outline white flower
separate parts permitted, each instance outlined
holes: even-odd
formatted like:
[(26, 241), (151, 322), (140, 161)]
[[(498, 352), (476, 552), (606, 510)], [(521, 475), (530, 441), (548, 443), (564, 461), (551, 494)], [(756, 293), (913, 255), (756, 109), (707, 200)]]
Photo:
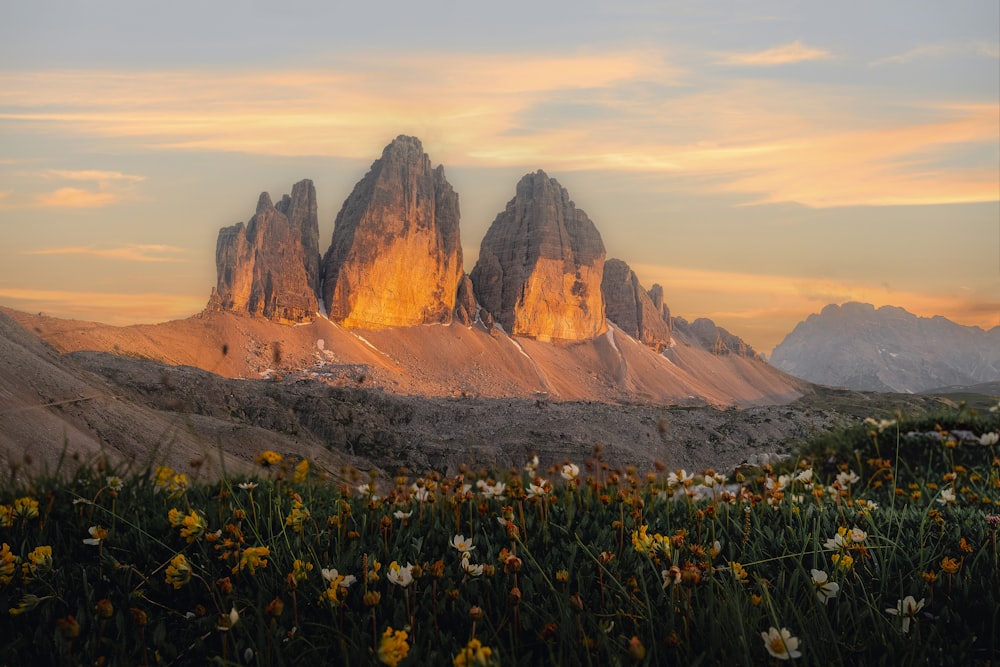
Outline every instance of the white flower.
[(357, 581), (356, 575), (340, 575), (337, 569), (333, 568), (330, 569), (324, 568), (321, 571), (322, 578), (328, 583), (340, 580), (338, 585), (343, 588), (347, 588)]
[(430, 492), (426, 487), (414, 485), (413, 490), (414, 497), (418, 502), (423, 503), (428, 501), (430, 497)]
[(106, 477), (106, 483), (109, 489), (115, 492), (119, 492), (123, 489), (124, 485), (123, 480), (118, 476), (114, 475)]
[(980, 436), (979, 443), (984, 446), (991, 446), (997, 444), (1000, 440), (1000, 433), (994, 432), (988, 432), (990, 433), (985, 433)]
[(845, 471), (838, 474), (836, 480), (842, 488), (846, 488), (851, 485), (861, 480), (860, 477), (853, 471)]
[(577, 478), (579, 474), (579, 467), (575, 464), (571, 463), (567, 463), (562, 466), (561, 473), (562, 478), (566, 480), (571, 481)]
[(365, 483), (358, 486), (357, 487), (358, 492), (366, 497), (367, 495), (372, 502), (376, 501), (380, 498), (375, 494), (375, 488), (374, 484)]
[(762, 632), (761, 635), (768, 653), (773, 657), (778, 659), (785, 660), (792, 658), (797, 658), (801, 656), (801, 652), (797, 650), (800, 642), (798, 638), (791, 635), (791, 632), (786, 628), (778, 629), (772, 626), (767, 632)]
[(669, 488), (672, 488), (679, 485), (687, 486), (694, 479), (694, 475), (687, 473), (683, 468), (670, 472), (667, 479), (667, 484)]
[(254, 489), (257, 487), (257, 483), (253, 482), (244, 482), (237, 485), (240, 489), (249, 491)]
[(394, 511), (394, 517), (397, 519), (405, 520), (410, 518), (412, 515), (412, 510), (405, 512), (400, 510)]
[(467, 553), (463, 553), (463, 557), (461, 562), (461, 566), (464, 571), (471, 576), (480, 576), (483, 574), (484, 568), (483, 564), (472, 564), (470, 555)]
[(524, 466), (524, 470), (530, 474), (534, 475), (539, 465), (539, 459), (537, 455), (534, 455), (532, 459), (529, 463)]
[(841, 551), (846, 546), (844, 536), (838, 533), (831, 538), (827, 539), (824, 545), (824, 549), (828, 550)]
[(830, 599), (836, 596), (839, 590), (839, 584), (829, 580), (828, 574), (824, 571), (813, 569), (811, 571), (812, 582), (816, 589), (816, 593), (819, 600), (824, 604)]
[(911, 619), (916, 617), (924, 605), (924, 598), (917, 601), (912, 596), (908, 595), (903, 599), (898, 601), (896, 608), (889, 608), (885, 609), (886, 613), (896, 616), (902, 617), (902, 633), (908, 634)]
[(228, 614), (221, 614), (217, 623), (216, 629), (224, 632), (229, 630), (239, 621), (240, 615), (234, 606)]
[(494, 484), (490, 484), (484, 480), (478, 480), (476, 486), (486, 498), (495, 498), (503, 501), (506, 484), (502, 482), (495, 482)]
[(813, 478), (813, 468), (808, 468), (801, 471), (794, 476), (794, 481), (799, 482), (805, 484), (811, 483)]
[(475, 549), (475, 547), (472, 542), (472, 538), (466, 539), (462, 534), (456, 534), (452, 539), (450, 543), (451, 546), (464, 554), (470, 552)]
[(849, 534), (850, 536), (850, 541), (854, 544), (859, 544), (863, 542), (867, 539), (867, 533), (863, 530), (855, 526), (851, 530)]
[(396, 584), (405, 588), (413, 582), (412, 571), (413, 565), (409, 563), (404, 567), (398, 564), (398, 562), (394, 561), (388, 566), (387, 577), (391, 582)]
[(943, 505), (956, 502), (956, 495), (954, 489), (951, 487), (946, 487), (941, 490), (939, 497), (936, 499), (938, 503), (943, 504)]
[(92, 526), (87, 530), (92, 537), (83, 539), (83, 543), (94, 546), (100, 545), (102, 540), (107, 536), (107, 530), (98, 526)]
[(537, 484), (533, 482), (529, 484), (527, 496), (529, 498), (543, 497), (549, 493), (550, 489), (547, 485), (547, 481), (543, 479), (539, 479)]

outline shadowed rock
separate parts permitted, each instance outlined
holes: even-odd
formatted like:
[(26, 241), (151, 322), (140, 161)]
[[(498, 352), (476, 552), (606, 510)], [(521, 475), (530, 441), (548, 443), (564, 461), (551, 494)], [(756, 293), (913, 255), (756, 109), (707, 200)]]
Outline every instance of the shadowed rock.
[(318, 225), (315, 190), (311, 181), (303, 180), (293, 186), (291, 197), (286, 195), (275, 208), (267, 192), (260, 194), (255, 214), (246, 225), (242, 223), (220, 229), (216, 248), (217, 283), (208, 303), (209, 310), (223, 310), (265, 317), (280, 322), (298, 322), (311, 320), (318, 307), (316, 290), (318, 283)]
[(605, 262), (601, 288), (606, 306), (606, 318), (637, 340), (659, 352), (670, 345), (670, 328), (662, 316), (662, 287), (660, 291), (661, 306), (657, 307), (651, 297), (641, 286), (636, 275), (624, 261), (617, 259), (610, 259)]
[(517, 186), (515, 196), (493, 222), (482, 242), (478, 261), (471, 274), (476, 300), (509, 334), (529, 336), (541, 339), (581, 340), (595, 337), (606, 330), (603, 298), (600, 288), (606, 250), (597, 229), (584, 212), (576, 208), (563, 187), (540, 170), (523, 177)]

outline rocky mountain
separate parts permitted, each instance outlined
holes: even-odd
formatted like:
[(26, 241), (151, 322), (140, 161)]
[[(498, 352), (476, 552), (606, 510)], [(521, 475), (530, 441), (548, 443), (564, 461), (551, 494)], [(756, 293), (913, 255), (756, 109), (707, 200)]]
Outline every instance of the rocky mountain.
[(675, 335), (718, 355), (733, 355), (751, 358), (759, 358), (759, 354), (749, 345), (738, 336), (721, 327), (717, 326), (710, 318), (698, 318), (691, 322), (681, 317), (675, 317), (671, 319)]
[(668, 309), (664, 318), (664, 306), (662, 302), (662, 288), (658, 285), (654, 285), (658, 290), (660, 305), (658, 306), (650, 295), (640, 284), (636, 275), (624, 261), (617, 259), (609, 259), (605, 262), (601, 288), (606, 306), (606, 317), (630, 336), (659, 352), (671, 345), (671, 329)]
[(387, 146), (346, 200), (335, 221), (332, 243), (323, 260), (322, 298), (331, 319), (348, 327), (375, 328), (451, 322), (460, 280), (464, 273), (459, 228), (459, 198), (447, 181), (442, 167), (433, 168), (418, 139), (401, 135)]
[(216, 247), (217, 282), (209, 301), (209, 308), (259, 316), (281, 322), (309, 321), (317, 312), (317, 287), (319, 283), (318, 222), (315, 188), (310, 180), (303, 180), (293, 186), (291, 196), (285, 195), (276, 207), (267, 192), (260, 194), (255, 214), (245, 226), (242, 222), (220, 230)]
[(962, 326), (940, 316), (930, 318), (918, 317), (901, 308), (886, 306), (877, 309), (869, 304), (850, 302), (839, 306), (832, 304), (800, 323), (773, 351), (769, 362), (777, 368), (808, 381), (826, 385), (873, 391), (919, 392), (948, 386), (1000, 381), (1000, 327), (985, 331), (977, 327)]
[(606, 330), (604, 302), (601, 290), (605, 253), (603, 242), (596, 228), (584, 212), (578, 209), (558, 182), (540, 170), (523, 177), (517, 185), (515, 196), (493, 222), (482, 241), (478, 261), (470, 274), (477, 303), (510, 335), (531, 337), (540, 340), (581, 340), (594, 338)]

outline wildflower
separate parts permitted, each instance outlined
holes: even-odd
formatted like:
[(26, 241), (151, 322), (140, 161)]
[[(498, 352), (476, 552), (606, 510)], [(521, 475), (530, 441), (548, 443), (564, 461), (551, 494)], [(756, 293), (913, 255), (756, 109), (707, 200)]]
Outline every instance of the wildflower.
[(15, 500), (13, 504), (13, 513), (14, 517), (19, 518), (26, 521), (27, 520), (38, 517), (38, 501), (29, 497), (22, 497)]
[(12, 527), (14, 520), (14, 511), (12, 506), (4, 504), (0, 506), (0, 527)]
[(302, 483), (307, 479), (309, 471), (309, 461), (306, 459), (302, 459), (295, 467), (293, 475), (293, 483)]
[(30, 569), (32, 574), (36, 575), (50, 571), (53, 565), (52, 554), (52, 546), (38, 546), (27, 555), (30, 562)]
[(792, 636), (791, 632), (786, 628), (778, 629), (771, 626), (767, 632), (762, 632), (761, 635), (768, 653), (773, 657), (778, 659), (785, 660), (792, 658), (799, 658), (802, 654), (798, 649), (800, 641), (797, 637)]
[(466, 539), (462, 534), (457, 534), (451, 539), (450, 545), (454, 548), (463, 553), (470, 552), (476, 548), (472, 543), (472, 538)]
[(816, 589), (816, 593), (819, 601), (825, 604), (829, 600), (836, 596), (839, 590), (839, 584), (829, 580), (828, 574), (824, 571), (813, 569), (811, 571), (811, 581)]
[(40, 603), (44, 599), (32, 594), (26, 594), (20, 599), (16, 607), (9, 608), (8, 611), (11, 616), (16, 616), (35, 609)]
[(243, 490), (251, 491), (257, 487), (257, 483), (248, 481), (238, 484), (238, 487)]
[(540, 478), (535, 482), (529, 483), (527, 495), (528, 499), (535, 498), (540, 498), (545, 496), (550, 492), (551, 488), (546, 480)]
[(502, 482), (489, 483), (486, 481), (481, 479), (476, 482), (477, 489), (487, 498), (495, 498), (499, 500), (505, 500), (506, 483)]
[(813, 468), (806, 468), (798, 473), (794, 476), (793, 481), (805, 484), (811, 483), (813, 478)]
[(172, 585), (175, 590), (179, 589), (190, 581), (192, 570), (184, 554), (179, 553), (171, 559), (170, 563), (166, 569), (165, 578), (167, 583)]
[(915, 618), (924, 606), (924, 598), (917, 601), (912, 596), (908, 595), (903, 599), (898, 601), (895, 608), (886, 608), (885, 610), (888, 614), (901, 617), (902, 619), (902, 633), (908, 634), (911, 619)]
[(407, 642), (408, 636), (406, 632), (401, 630), (395, 630), (391, 626), (387, 627), (380, 640), (377, 652), (377, 656), (380, 662), (390, 667), (396, 667), (400, 661), (404, 659), (408, 653), (410, 648)]
[(96, 615), (100, 618), (108, 619), (114, 615), (114, 605), (108, 598), (102, 598), (95, 603), (94, 610)]
[(180, 528), (180, 535), (186, 539), (189, 544), (193, 543), (203, 535), (207, 527), (207, 522), (204, 516), (195, 510), (191, 510), (185, 515), (178, 510), (173, 508), (168, 513), (168, 519), (172, 527)]
[(308, 580), (308, 573), (314, 569), (313, 563), (294, 558), (292, 570), (290, 574), (291, 577), (295, 582)]
[(286, 518), (286, 525), (290, 526), (296, 532), (302, 532), (306, 522), (311, 516), (309, 510), (305, 507), (297, 493), (293, 498), (291, 511)]
[(376, 488), (374, 483), (363, 483), (356, 487), (359, 493), (363, 495), (368, 497), (372, 502), (377, 501), (379, 498), (375, 493)]
[(283, 460), (283, 456), (271, 450), (264, 450), (256, 459), (256, 463), (264, 467), (276, 465)]
[(669, 568), (661, 571), (661, 575), (663, 583), (663, 588), (667, 588), (672, 584), (677, 584), (681, 583), (682, 575), (681, 569), (678, 566), (674, 565)]
[(989, 446), (996, 445), (1000, 440), (1000, 433), (995, 432), (991, 432), (982, 434), (979, 439), (979, 444), (985, 446)]
[(941, 491), (936, 501), (943, 505), (956, 503), (956, 495), (953, 487), (944, 487)]
[(941, 570), (949, 574), (955, 574), (959, 570), (961, 563), (954, 558), (948, 557), (943, 557), (941, 563)]
[(729, 563), (731, 569), (733, 573), (736, 577), (739, 582), (744, 584), (748, 583), (748, 574), (744, 567), (743, 567), (741, 563), (734, 561)]
[(108, 488), (116, 494), (122, 491), (124, 487), (124, 483), (121, 477), (115, 475), (111, 476), (106, 476), (106, 484)]
[(405, 588), (409, 586), (413, 581), (412, 571), (414, 566), (408, 562), (406, 566), (400, 566), (397, 561), (393, 561), (389, 566), (387, 574), (388, 579), (393, 583)]
[(482, 575), (484, 571), (484, 564), (473, 564), (471, 561), (471, 556), (468, 552), (464, 552), (462, 557), (461, 566), (464, 571), (471, 576), (477, 577)]
[(265, 568), (268, 562), (266, 558), (270, 555), (269, 547), (249, 547), (241, 552), (239, 562), (232, 569), (233, 574), (246, 568), (251, 575), (255, 575), (257, 567)]
[(331, 569), (323, 568), (321, 571), (321, 575), (324, 580), (328, 582), (335, 582), (340, 586), (347, 588), (356, 582), (357, 578), (353, 575), (340, 575), (337, 569)]
[(648, 526), (644, 524), (640, 526), (639, 531), (633, 531), (631, 537), (634, 549), (636, 552), (644, 554), (650, 553), (654, 547), (654, 542), (653, 537), (648, 535)]
[(539, 459), (536, 453), (529, 462), (524, 467), (525, 472), (533, 476), (536, 472), (539, 465)]
[(221, 614), (217, 622), (216, 629), (223, 632), (229, 631), (239, 620), (240, 616), (235, 607), (232, 607), (230, 612), (227, 614)]
[(853, 565), (854, 561), (853, 557), (848, 554), (838, 554), (840, 553), (831, 555), (831, 560), (833, 564), (838, 566), (844, 570), (849, 570)]
[(694, 479), (694, 475), (688, 473), (682, 469), (677, 469), (677, 470), (670, 472), (667, 479), (667, 484), (669, 488), (673, 488), (677, 486), (690, 486)]
[(92, 537), (83, 539), (83, 543), (90, 545), (97, 546), (101, 544), (102, 540), (106, 538), (108, 534), (108, 529), (98, 526), (92, 526), (87, 530)]
[(643, 661), (646, 656), (646, 650), (638, 636), (634, 636), (629, 640), (628, 647), (628, 654), (630, 659), (634, 662), (638, 663)]
[(712, 545), (710, 549), (710, 557), (714, 559), (716, 557), (720, 554), (722, 549), (722, 545), (719, 540), (715, 540)]
[(492, 648), (482, 645), (478, 639), (472, 638), (468, 643), (453, 659), (453, 667), (489, 667), (500, 663), (492, 654)]
[(561, 469), (561, 477), (568, 481), (573, 481), (579, 476), (579, 468), (576, 464), (570, 463), (565, 463)]
[(12, 581), (17, 566), (18, 558), (11, 552), (9, 544), (3, 543), (0, 549), (0, 585), (7, 585)]
[(57, 626), (64, 639), (68, 642), (79, 636), (80, 628), (78, 623), (73, 615), (66, 615), (68, 616), (56, 620)]
[(860, 477), (853, 471), (843, 471), (837, 475), (836, 480), (840, 487), (845, 489), (861, 480)]

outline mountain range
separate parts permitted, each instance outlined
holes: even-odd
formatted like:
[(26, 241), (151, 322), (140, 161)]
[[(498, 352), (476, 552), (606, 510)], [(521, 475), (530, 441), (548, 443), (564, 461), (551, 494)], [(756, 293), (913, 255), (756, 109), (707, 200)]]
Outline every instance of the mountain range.
[[(166, 432), (185, 457), (205, 447), (201, 432), (223, 449), (222, 465), (245, 466), (262, 446), (315, 454), (325, 450), (328, 466), (360, 456), (388, 466), (392, 461), (429, 464), (478, 451), (493, 460), (534, 451), (580, 459), (600, 440), (623, 461), (704, 462), (721, 466), (804, 427), (783, 412), (746, 424), (720, 408), (784, 405), (811, 391), (805, 383), (772, 367), (738, 337), (704, 318), (690, 322), (671, 313), (659, 284), (646, 289), (625, 261), (608, 258), (598, 229), (558, 182), (540, 170), (525, 175), (482, 239), (478, 261), (467, 275), (463, 267), (458, 195), (415, 137), (400, 136), (390, 143), (350, 193), (337, 216), (329, 248), (320, 248), (315, 187), (305, 179), (276, 201), (262, 192), (248, 221), (220, 228), (216, 246), (217, 281), (203, 313), (182, 320), (124, 327), (61, 319), (3, 309), (2, 331), (12, 362), (0, 368), (0, 386), (19, 407), (0, 413), (4, 423), (24, 411), (52, 425), (38, 432), (13, 427), (2, 439), (10, 462), (21, 445), (52, 458), (59, 447), (89, 441), (84, 450), (146, 451)], [(729, 425), (721, 427), (716, 417), (694, 421), (717, 426), (673, 426), (691, 418), (655, 416), (672, 407), (710, 406)], [(184, 416), (179, 424), (164, 416), (174, 411)]]
[(877, 309), (871, 304), (850, 302), (840, 305), (832, 304), (798, 324), (772, 352), (769, 363), (785, 372), (813, 383), (869, 391), (911, 393), (975, 385), (1000, 381), (1000, 326), (986, 331), (978, 327), (962, 326), (940, 316), (930, 318), (918, 317), (899, 307), (885, 306)]

